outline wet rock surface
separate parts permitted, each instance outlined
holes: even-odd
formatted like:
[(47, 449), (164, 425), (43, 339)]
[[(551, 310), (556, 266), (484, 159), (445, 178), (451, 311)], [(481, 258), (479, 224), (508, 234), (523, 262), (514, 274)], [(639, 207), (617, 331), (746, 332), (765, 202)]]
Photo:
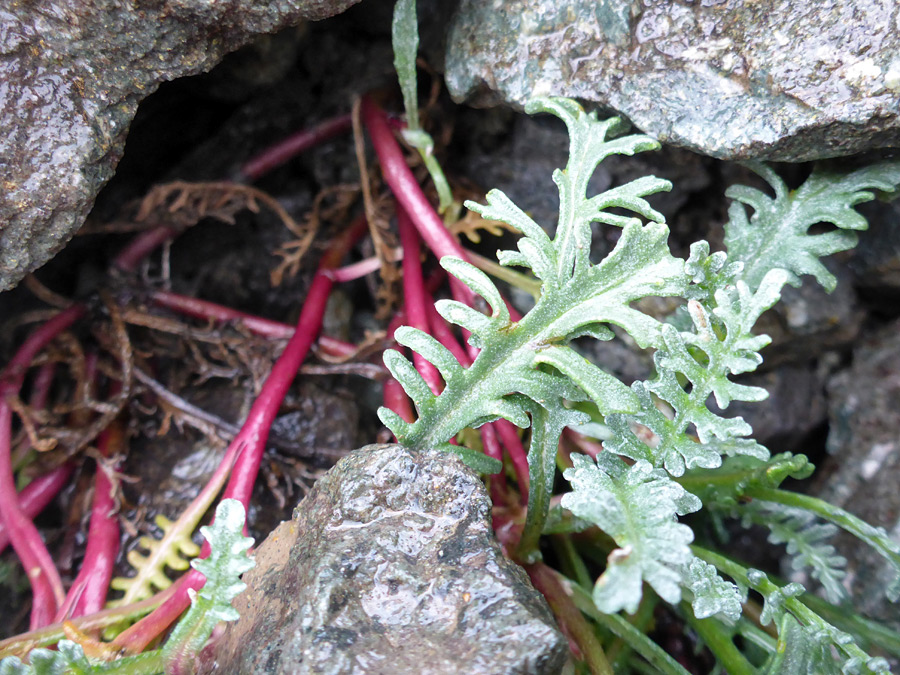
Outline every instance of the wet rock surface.
[[(897, 489), (900, 476), (900, 322), (895, 321), (854, 349), (852, 366), (831, 379), (829, 385), (831, 426), (828, 441), (829, 456), (823, 466), (824, 476), (817, 492), (819, 496), (849, 510), (869, 523), (886, 529), (895, 541), (900, 542), (900, 494)], [(876, 618), (889, 621), (900, 629), (900, 609), (885, 598), (884, 593), (895, 577), (887, 564), (873, 551), (848, 535), (840, 534), (833, 540), (840, 553), (848, 559), (848, 584), (862, 610)]]
[(245, 577), (250, 588), (235, 601), (242, 618), (228, 626), (204, 672), (238, 673), (556, 673), (561, 669), (567, 647), (540, 595), (530, 585), (523, 571), (503, 556), (490, 528), (490, 498), (478, 477), (454, 457), (439, 451), (417, 453), (395, 445), (368, 446), (350, 454), (323, 477), (295, 511), (294, 518), (281, 524), (256, 551), (257, 567)]
[[(288, 396), (281, 413), (273, 423), (266, 462), (250, 508), (249, 526), (254, 537), (262, 538), (287, 516), (294, 501), (285, 500), (309, 489), (321, 467), (329, 467), (359, 443), (359, 406), (345, 391), (331, 391), (310, 381), (302, 381)], [(176, 416), (162, 431), (153, 417), (141, 421), (142, 434), (134, 438), (123, 472), (129, 479), (123, 486), (128, 520), (135, 523), (139, 534), (159, 535), (154, 523), (158, 514), (175, 521), (209, 480), (219, 463), (228, 439), (197, 431)], [(182, 398), (201, 410), (229, 423), (238, 424), (245, 418), (254, 394), (246, 382), (242, 387), (219, 379), (182, 390)], [(123, 543), (128, 551), (139, 546), (139, 536), (126, 533)], [(127, 577), (133, 574), (131, 567), (123, 561), (117, 573)]]
[(579, 0), (563, 4), (549, 0), (516, 0), (500, 3), (463, 0), (450, 28), (446, 61), (448, 87), (454, 97), (487, 106), (503, 100), (520, 107), (534, 95), (561, 95), (578, 98), (623, 113), (644, 131), (666, 142), (719, 158), (736, 159), (761, 158), (798, 162), (900, 144), (900, 120), (895, 102), (900, 88), (897, 23), (900, 6), (871, 0), (813, 3), (797, 0), (759, 3), (742, 0), (679, 1), (631, 0)]
[(13, 2), (0, 12), (0, 126), (5, 130), (0, 140), (0, 291), (9, 288), (60, 250), (83, 222), (99, 190), (111, 176), (122, 153), (125, 134), (139, 102), (163, 81), (208, 70), (225, 55), (261, 33), (269, 33), (306, 19), (321, 19), (340, 12), (359, 0), (281, 0), (256, 4), (237, 0), (157, 0), (140, 6), (107, 1), (67, 3), (44, 0), (36, 3)]

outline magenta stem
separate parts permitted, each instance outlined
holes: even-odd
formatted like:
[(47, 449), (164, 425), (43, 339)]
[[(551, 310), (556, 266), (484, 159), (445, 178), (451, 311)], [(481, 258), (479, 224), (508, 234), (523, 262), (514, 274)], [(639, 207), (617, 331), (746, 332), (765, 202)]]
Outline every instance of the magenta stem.
[(337, 283), (343, 283), (355, 280), (364, 277), (377, 271), (381, 268), (381, 261), (377, 256), (373, 256), (352, 264), (344, 266), (328, 272), (332, 280)]
[(33, 522), (22, 510), (18, 501), (10, 459), (10, 439), (12, 428), (12, 412), (6, 400), (0, 400), (0, 514), (11, 542), (27, 574), (32, 589), (33, 599), (30, 621), (30, 631), (50, 624), (58, 607), (64, 600), (63, 586), (53, 561)]
[(25, 374), (30, 367), (33, 360), (42, 349), (57, 336), (85, 314), (86, 310), (82, 304), (70, 306), (53, 317), (32, 332), (21, 346), (0, 375), (0, 397), (4, 398), (19, 391), (23, 383)]
[[(230, 444), (216, 474), (224, 467), (230, 468), (230, 479), (221, 497), (237, 499), (247, 508), (271, 427), (286, 393), (321, 327), (326, 304), (333, 283), (326, 271), (336, 268), (351, 246), (366, 228), (366, 219), (358, 219), (341, 237), (336, 240), (322, 258), (303, 306), (295, 332), (275, 364), (240, 431)], [(114, 642), (117, 646), (126, 648), (131, 654), (140, 652), (179, 616), (190, 603), (188, 589), (198, 590), (205, 581), (203, 575), (194, 569), (186, 574), (178, 591), (152, 613), (119, 635)], [(200, 557), (209, 555), (209, 544), (205, 543)]]
[[(74, 469), (74, 464), (66, 463), (32, 480), (18, 495), (19, 507), (27, 518), (32, 519), (36, 516), (50, 503), (67, 483)], [(9, 545), (10, 541), (8, 533), (4, 523), (0, 522), (0, 553)]]
[[(114, 495), (114, 485), (107, 472), (111, 469), (98, 465), (96, 469), (91, 517), (85, 554), (80, 573), (70, 588), (65, 600), (56, 615), (55, 622), (99, 612), (104, 607), (119, 548), (119, 528)], [(114, 456), (121, 447), (124, 431), (119, 423), (114, 423), (101, 434), (98, 443), (99, 452), (104, 457)]]
[[(368, 96), (363, 96), (361, 104), (362, 117), (378, 157), (384, 178), (396, 198), (402, 205), (425, 243), (439, 259), (448, 255), (468, 260), (466, 253), (454, 236), (444, 225), (442, 220), (425, 195), (407, 164), (402, 151), (393, 134), (385, 114)], [(472, 291), (452, 276), (450, 280), (452, 294), (459, 301), (471, 305), (474, 298)]]
[(142, 260), (154, 250), (165, 242), (175, 237), (177, 233), (175, 229), (168, 226), (159, 226), (135, 236), (129, 244), (119, 252), (113, 260), (113, 267), (126, 272), (133, 271)]
[[(398, 381), (392, 377), (388, 377), (383, 384), (383, 402), (385, 406), (397, 414), (408, 423), (415, 422), (415, 416), (411, 401)], [(398, 327), (405, 324), (407, 320), (405, 312), (401, 311), (394, 316), (388, 327), (387, 332), (389, 336), (392, 336)]]
[(527, 456), (515, 425), (502, 419), (493, 423), (511, 460), (516, 476), (523, 503), (527, 503), (530, 477)]
[[(419, 238), (406, 211), (397, 200), (396, 207), (398, 227), (403, 254), (403, 273), (404, 303), (409, 325), (427, 333), (429, 325), (427, 306), (433, 304), (433, 300), (425, 289), (420, 258)], [(413, 352), (414, 365), (434, 394), (438, 395), (443, 388), (443, 381), (436, 367), (417, 352)]]
[(311, 128), (302, 130), (289, 136), (267, 148), (245, 163), (239, 171), (239, 176), (248, 182), (253, 182), (266, 173), (283, 164), (298, 154), (336, 136), (348, 132), (352, 127), (352, 117), (349, 113), (322, 122)]
[(6, 398), (19, 393), (26, 373), (36, 355), (51, 341), (85, 313), (84, 305), (73, 305), (56, 315), (29, 335), (0, 375), (0, 517), (5, 526), (7, 535), (26, 571), (33, 591), (33, 602), (30, 623), (30, 629), (41, 628), (50, 622), (64, 598), (62, 583), (51, 556), (29, 516), (23, 512), (17, 495), (11, 461), (12, 411)]
[[(191, 317), (222, 322), (239, 322), (254, 334), (273, 339), (289, 339), (294, 335), (296, 327), (291, 325), (263, 318), (211, 302), (177, 294), (166, 291), (154, 291), (151, 297), (153, 303)], [(356, 351), (355, 345), (323, 335), (318, 338), (318, 346), (326, 354), (336, 357), (351, 357)]]

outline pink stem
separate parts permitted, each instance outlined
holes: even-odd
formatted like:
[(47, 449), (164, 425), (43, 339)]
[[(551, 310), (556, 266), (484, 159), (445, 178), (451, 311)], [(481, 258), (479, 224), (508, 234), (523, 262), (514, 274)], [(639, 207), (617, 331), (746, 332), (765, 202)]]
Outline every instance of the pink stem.
[(596, 460), (598, 454), (604, 451), (602, 444), (595, 441), (569, 428), (563, 430), (563, 440), (574, 445), (576, 449), (582, 453), (589, 455), (592, 459)]
[[(114, 495), (114, 486), (105, 467), (98, 465), (96, 469), (92, 510), (86, 550), (80, 573), (70, 588), (65, 601), (57, 613), (56, 621), (87, 615), (101, 610), (105, 604), (119, 549), (119, 528)], [(98, 444), (99, 453), (105, 458), (118, 453), (124, 440), (124, 428), (116, 421), (101, 434)]]
[[(427, 305), (433, 305), (433, 299), (427, 296), (424, 284), (420, 259), (419, 239), (407, 213), (398, 200), (396, 206), (398, 226), (403, 255), (403, 272), (404, 304), (410, 325), (424, 332), (428, 332), (428, 318)], [(422, 376), (434, 394), (439, 394), (443, 387), (443, 381), (436, 367), (415, 351), (413, 357), (415, 368)]]
[(46, 407), (49, 394), (55, 375), (56, 363), (49, 362), (42, 365), (39, 369), (32, 386), (29, 401), (30, 406), (34, 409), (40, 410)]
[[(29, 397), (29, 404), (33, 410), (40, 410), (45, 409), (55, 374), (56, 366), (53, 362), (47, 362), (40, 367), (32, 385)], [(11, 456), (11, 462), (14, 472), (22, 466), (32, 448), (31, 443), (22, 443)], [(5, 548), (5, 543), (0, 546), (0, 552)], [(22, 498), (21, 492), (19, 496), (20, 502)], [(2, 529), (2, 523), (0, 523), (0, 529)]]
[(36, 528), (30, 518), (23, 513), (18, 501), (10, 459), (10, 439), (12, 428), (12, 412), (6, 400), (0, 400), (0, 512), (10, 540), (27, 574), (33, 592), (33, 601), (29, 629), (34, 630), (50, 623), (64, 598), (63, 586), (53, 561)]
[(381, 261), (377, 256), (373, 256), (352, 264), (327, 272), (335, 283), (344, 283), (364, 277), (379, 270), (381, 266)]
[[(305, 301), (294, 333), (283, 352), (274, 365), (241, 430), (229, 446), (216, 474), (224, 467), (230, 467), (230, 479), (221, 498), (238, 499), (247, 509), (271, 425), (290, 386), (320, 328), (332, 282), (326, 270), (336, 268), (354, 241), (365, 231), (366, 223), (364, 219), (358, 219), (331, 247), (323, 257)], [(117, 646), (126, 648), (130, 653), (138, 653), (177, 618), (190, 603), (188, 589), (200, 589), (205, 581), (203, 575), (194, 569), (186, 574), (178, 591), (152, 613), (119, 635), (114, 642)], [(209, 555), (209, 544), (205, 543), (200, 557)]]
[[(405, 211), (428, 246), (438, 258), (449, 255), (468, 260), (467, 255), (452, 233), (445, 227), (443, 222), (421, 189), (406, 162), (401, 149), (394, 137), (385, 114), (368, 96), (364, 96), (361, 105), (363, 119), (377, 153), (384, 178), (402, 207), (398, 212)], [(527, 459), (518, 436), (512, 426), (505, 428), (500, 420), (500, 434), (515, 466), (523, 490), (527, 488)], [(474, 296), (469, 289), (451, 277), (451, 288), (456, 299), (471, 306)], [(469, 363), (460, 362), (467, 367), (477, 355), (477, 350), (471, 349)], [(436, 326), (432, 323), (433, 334), (437, 337)], [(514, 320), (521, 318), (516, 311)], [(404, 265), (409, 256), (404, 255)], [(444, 335), (453, 336), (448, 330)], [(446, 340), (441, 340), (445, 345), (449, 347)]]
[(286, 393), (321, 328), (326, 305), (333, 283), (326, 271), (336, 268), (353, 243), (362, 233), (366, 225), (365, 219), (359, 219), (354, 226), (336, 241), (323, 257), (309, 290), (297, 323), (297, 329), (282, 354), (276, 362), (259, 396), (253, 405), (243, 428), (232, 443), (237, 443), (241, 437), (247, 440), (248, 445), (238, 458), (223, 497), (238, 499), (247, 508), (270, 428)]
[[(211, 302), (164, 291), (154, 291), (151, 297), (153, 303), (191, 317), (224, 322), (238, 321), (254, 334), (274, 339), (288, 339), (294, 335), (296, 328), (294, 326), (252, 315)], [(356, 353), (356, 347), (352, 344), (323, 335), (319, 337), (318, 344), (321, 350), (327, 354), (336, 357), (346, 357)]]
[(168, 226), (159, 226), (153, 229), (148, 230), (134, 237), (130, 243), (116, 255), (112, 262), (114, 267), (126, 272), (134, 270), (141, 261), (154, 250), (166, 241), (175, 237), (177, 233), (175, 229)]
[[(396, 198), (408, 214), (423, 240), (439, 259), (448, 255), (468, 260), (464, 250), (453, 235), (444, 225), (442, 220), (425, 195), (407, 164), (402, 151), (393, 134), (385, 114), (368, 96), (363, 96), (361, 105), (362, 117), (376, 151), (384, 178)], [(451, 290), (457, 300), (471, 305), (474, 298), (472, 290), (451, 276)]]
[[(74, 469), (74, 464), (66, 463), (32, 480), (18, 495), (19, 507), (27, 518), (32, 519), (36, 516), (50, 503), (67, 483)], [(11, 543), (4, 523), (0, 522), (0, 553)]]
[(0, 376), (0, 516), (5, 526), (8, 537), (28, 574), (34, 595), (30, 624), (31, 629), (42, 627), (50, 622), (64, 596), (62, 583), (52, 559), (31, 519), (23, 512), (17, 495), (11, 462), (10, 447), (12, 428), (12, 411), (6, 399), (20, 390), (26, 373), (36, 355), (53, 339), (85, 313), (85, 307), (79, 304), (67, 308), (33, 331), (17, 351)]
[[(403, 388), (397, 380), (392, 377), (388, 377), (383, 384), (383, 400), (385, 407), (389, 408), (407, 422), (411, 423), (415, 421), (415, 416), (410, 399), (406, 394)], [(392, 336), (398, 327), (406, 323), (406, 317), (405, 313), (401, 311), (396, 314), (390, 323), (387, 330), (388, 335)]]
[(243, 165), (239, 171), (239, 175), (248, 182), (253, 182), (266, 173), (283, 164), (300, 153), (336, 136), (349, 131), (352, 127), (352, 116), (347, 114), (327, 120), (311, 128), (302, 130), (293, 134), (264, 150)]
[(494, 422), (494, 424), (513, 465), (523, 502), (527, 503), (530, 476), (527, 456), (515, 426), (507, 420), (502, 419)]
[(0, 375), (0, 397), (4, 398), (19, 391), (22, 385), (25, 374), (30, 367), (33, 360), (42, 349), (57, 336), (85, 314), (86, 310), (83, 305), (77, 304), (69, 307), (62, 311), (33, 331), (21, 346)]

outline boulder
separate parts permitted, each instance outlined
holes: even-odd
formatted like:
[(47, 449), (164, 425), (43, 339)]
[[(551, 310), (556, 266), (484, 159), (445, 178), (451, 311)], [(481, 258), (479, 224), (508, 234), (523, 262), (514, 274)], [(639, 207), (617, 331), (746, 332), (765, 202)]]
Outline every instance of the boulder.
[(503, 100), (521, 108), (533, 95), (571, 96), (626, 115), (637, 127), (660, 140), (722, 159), (800, 161), (838, 156), (900, 143), (900, 115), (896, 104), (900, 88), (900, 5), (869, 0), (839, 2), (716, 0), (576, 0), (564, 3), (547, 0), (509, 0), (505, 2), (462, 0), (449, 32), (446, 63), (448, 87), (454, 98), (489, 106)]
[[(884, 528), (900, 546), (900, 493), (896, 490), (900, 477), (900, 411), (897, 404), (900, 399), (900, 322), (894, 321), (854, 349), (852, 366), (834, 376), (829, 383), (830, 407), (830, 430), (827, 445), (830, 455), (821, 467), (823, 474), (817, 492), (819, 497), (847, 509), (873, 526)], [(885, 590), (898, 583), (896, 571), (877, 553), (848, 534), (840, 533), (834, 541), (839, 553), (848, 559), (848, 575), (844, 583), (853, 592), (856, 606), (873, 618), (890, 622), (895, 629), (900, 628), (900, 608), (885, 598)]]
[(308, 496), (295, 510), (293, 519), (280, 524), (256, 551), (256, 568), (244, 576), (249, 588), (234, 601), (241, 616), (214, 645), (202, 673), (274, 673), (495, 674), (560, 673), (568, 648), (542, 597), (532, 587), (523, 570), (504, 556), (491, 530), (491, 502), (481, 479), (454, 456), (442, 451), (415, 452), (397, 445), (380, 445), (355, 450), (318, 481)]
[(8, 289), (59, 251), (82, 224), (100, 188), (109, 180), (122, 153), (126, 133), (139, 103), (162, 82), (208, 70), (224, 56), (262, 33), (270, 33), (306, 19), (321, 19), (339, 13), (360, 0), (274, 0), (260, 3), (246, 0), (153, 0), (137, 3), (123, 3), (112, 0), (61, 2), (41, 0), (7, 4), (0, 11), (0, 200), (0, 291)]

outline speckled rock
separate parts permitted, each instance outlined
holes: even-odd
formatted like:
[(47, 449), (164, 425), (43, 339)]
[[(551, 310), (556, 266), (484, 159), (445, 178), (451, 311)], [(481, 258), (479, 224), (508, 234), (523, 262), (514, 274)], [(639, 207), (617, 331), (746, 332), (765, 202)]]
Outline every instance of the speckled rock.
[(260, 3), (243, 0), (153, 0), (136, 4), (107, 0), (64, 2), (41, 0), (33, 2), (11, 1), (0, 10), (0, 166), (0, 291), (8, 289), (58, 251), (81, 225), (98, 191), (111, 176), (121, 155), (125, 135), (138, 103), (163, 81), (208, 70), (228, 52), (238, 48), (257, 34), (272, 32), (305, 19), (320, 19), (340, 12), (360, 0), (274, 0)]
[[(845, 508), (875, 526), (883, 527), (900, 544), (900, 492), (896, 489), (900, 479), (900, 337), (900, 322), (895, 321), (854, 350), (852, 367), (834, 376), (829, 383), (830, 407), (829, 457), (822, 467), (825, 479), (817, 491), (820, 497)], [(873, 617), (891, 622), (895, 628), (900, 628), (900, 606), (887, 601), (884, 592), (895, 576), (889, 566), (873, 551), (848, 535), (840, 534), (835, 541), (839, 553), (849, 559), (847, 584), (857, 598), (857, 606)]]
[(256, 551), (257, 567), (244, 578), (250, 587), (234, 602), (241, 616), (214, 646), (203, 673), (312, 673), (519, 674), (560, 672), (567, 646), (541, 596), (531, 586), (523, 571), (503, 556), (490, 527), (490, 500), (480, 479), (456, 458), (440, 451), (417, 453), (396, 445), (368, 446), (347, 456), (322, 478), (295, 511), (293, 520), (282, 523)]
[(762, 367), (767, 370), (785, 364), (803, 363), (833, 349), (845, 349), (851, 346), (859, 334), (865, 313), (860, 305), (853, 286), (853, 275), (837, 257), (827, 257), (822, 262), (839, 280), (834, 292), (829, 293), (810, 276), (803, 277), (800, 287), (785, 286), (781, 301), (762, 316), (756, 327), (756, 332), (769, 335), (773, 343), (763, 351), (764, 362)]
[(741, 379), (741, 383), (764, 388), (769, 394), (768, 398), (759, 402), (732, 401), (724, 413), (725, 417), (742, 417), (753, 429), (753, 438), (769, 448), (773, 454), (787, 451), (799, 453), (809, 452), (811, 436), (827, 422), (828, 414), (825, 392), (825, 379), (813, 363), (800, 365), (787, 365), (775, 370), (750, 375)]
[(509, 0), (505, 2), (463, 0), (450, 30), (446, 63), (448, 85), (453, 97), (490, 105), (502, 99), (519, 107), (534, 95), (565, 95), (614, 109), (629, 117), (640, 129), (666, 142), (725, 159), (763, 158), (798, 162), (900, 144), (897, 98), (900, 93), (900, 7), (896, 3), (859, 0), (812, 2), (805, 0), (703, 0), (576, 0), (564, 3), (547, 0)]

